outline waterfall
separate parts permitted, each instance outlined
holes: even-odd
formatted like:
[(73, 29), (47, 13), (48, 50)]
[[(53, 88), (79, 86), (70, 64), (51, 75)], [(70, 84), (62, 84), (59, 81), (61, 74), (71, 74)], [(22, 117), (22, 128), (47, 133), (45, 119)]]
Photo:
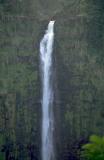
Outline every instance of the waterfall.
[(48, 29), (47, 29), (45, 34), (43, 38), (40, 43), (40, 58), (41, 62), (42, 78), (43, 93), (42, 94), (42, 160), (52, 160), (54, 159), (54, 155), (53, 138), (53, 132), (54, 128), (53, 124), (54, 120), (53, 115), (53, 108), (52, 110), (53, 104), (53, 95), (52, 78), (52, 53), (53, 49), (54, 35), (54, 21), (50, 21), (48, 25)]

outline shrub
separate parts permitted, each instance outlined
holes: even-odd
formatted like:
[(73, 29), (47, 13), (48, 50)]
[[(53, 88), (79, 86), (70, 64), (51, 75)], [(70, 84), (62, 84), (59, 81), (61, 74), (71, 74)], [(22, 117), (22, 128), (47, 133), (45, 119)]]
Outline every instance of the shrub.
[(86, 160), (104, 160), (104, 137), (100, 137), (95, 135), (92, 135), (89, 140), (89, 143), (82, 146), (81, 157), (81, 159)]

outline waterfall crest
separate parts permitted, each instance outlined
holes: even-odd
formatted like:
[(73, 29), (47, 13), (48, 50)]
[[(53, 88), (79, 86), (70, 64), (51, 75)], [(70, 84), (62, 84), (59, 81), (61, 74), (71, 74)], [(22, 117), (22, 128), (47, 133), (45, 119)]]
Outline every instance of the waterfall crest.
[(53, 115), (53, 108), (52, 110), (53, 104), (53, 94), (52, 79), (52, 55), (54, 39), (54, 21), (50, 21), (48, 25), (48, 29), (47, 29), (45, 34), (43, 38), (40, 43), (40, 58), (41, 62), (42, 78), (43, 93), (42, 94), (42, 160), (54, 160), (54, 153), (53, 136), (53, 132), (54, 128), (53, 124), (54, 120)]

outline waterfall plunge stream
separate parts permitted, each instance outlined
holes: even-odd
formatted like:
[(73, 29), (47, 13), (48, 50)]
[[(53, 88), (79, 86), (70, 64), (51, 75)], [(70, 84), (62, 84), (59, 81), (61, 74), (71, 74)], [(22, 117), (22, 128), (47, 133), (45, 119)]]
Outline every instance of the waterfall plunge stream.
[(50, 21), (48, 25), (48, 29), (47, 29), (45, 34), (43, 38), (40, 43), (40, 57), (41, 61), (42, 79), (43, 90), (42, 97), (42, 160), (54, 160), (54, 154), (53, 137), (53, 131), (54, 127), (53, 124), (54, 120), (53, 115), (53, 108), (52, 110), (53, 104), (53, 95), (52, 78), (52, 53), (53, 49), (54, 35), (54, 21)]

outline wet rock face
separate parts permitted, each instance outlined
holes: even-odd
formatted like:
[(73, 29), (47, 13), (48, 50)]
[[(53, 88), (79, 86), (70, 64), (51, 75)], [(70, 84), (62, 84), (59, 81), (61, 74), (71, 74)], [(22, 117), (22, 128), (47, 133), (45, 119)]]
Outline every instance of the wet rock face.
[[(0, 140), (1, 146), (4, 147), (3, 151), (5, 155), (17, 157), (24, 159), (34, 157), (38, 159), (40, 158), (40, 147), (41, 139), (40, 141), (41, 109), (41, 87), (39, 61), (39, 42), (50, 19), (55, 19), (55, 34), (54, 63), (55, 67), (54, 71), (55, 81), (55, 104), (54, 109), (56, 121), (55, 128), (55, 134), (57, 134), (56, 143), (56, 149), (58, 152), (57, 160), (61, 158), (66, 159), (73, 155), (73, 150), (71, 147), (82, 139), (85, 141), (90, 134), (103, 134), (104, 122), (103, 106), (104, 102), (103, 98), (104, 94), (104, 85), (103, 81), (104, 77), (104, 71), (103, 67), (104, 63), (103, 54), (104, 50), (103, 45), (103, 41), (104, 19), (103, 21), (104, 3), (101, 1), (83, 1), (65, 0), (49, 0), (45, 1), (41, 0), (31, 0), (29, 1), (25, 0), (3, 1), (0, 2)], [(69, 154), (69, 148), (72, 152)]]
[[(63, 150), (62, 157), (65, 150), (66, 153), (66, 148), (64, 149), (65, 144), (69, 145), (72, 142), (74, 145), (74, 141), (80, 140), (80, 138), (84, 138), (86, 140), (87, 136), (91, 134), (103, 134), (102, 126), (104, 126), (104, 120), (101, 114), (103, 110), (103, 98), (104, 92), (102, 91), (103, 83), (103, 67), (104, 61), (102, 57), (103, 53), (102, 38), (103, 37), (102, 32), (104, 28), (104, 23), (102, 14), (103, 10), (102, 5), (96, 1), (96, 3), (90, 2), (92, 3), (82, 3), (76, 7), (77, 6), (73, 6), (74, 10), (75, 11), (66, 9), (61, 13), (61, 17), (56, 24), (56, 51), (55, 55), (57, 72), (57, 81), (59, 92), (60, 102), (61, 100), (60, 107), (60, 112), (61, 136), (62, 146)], [(67, 15), (71, 15), (68, 18)], [(75, 14), (76, 11), (76, 16)]]

